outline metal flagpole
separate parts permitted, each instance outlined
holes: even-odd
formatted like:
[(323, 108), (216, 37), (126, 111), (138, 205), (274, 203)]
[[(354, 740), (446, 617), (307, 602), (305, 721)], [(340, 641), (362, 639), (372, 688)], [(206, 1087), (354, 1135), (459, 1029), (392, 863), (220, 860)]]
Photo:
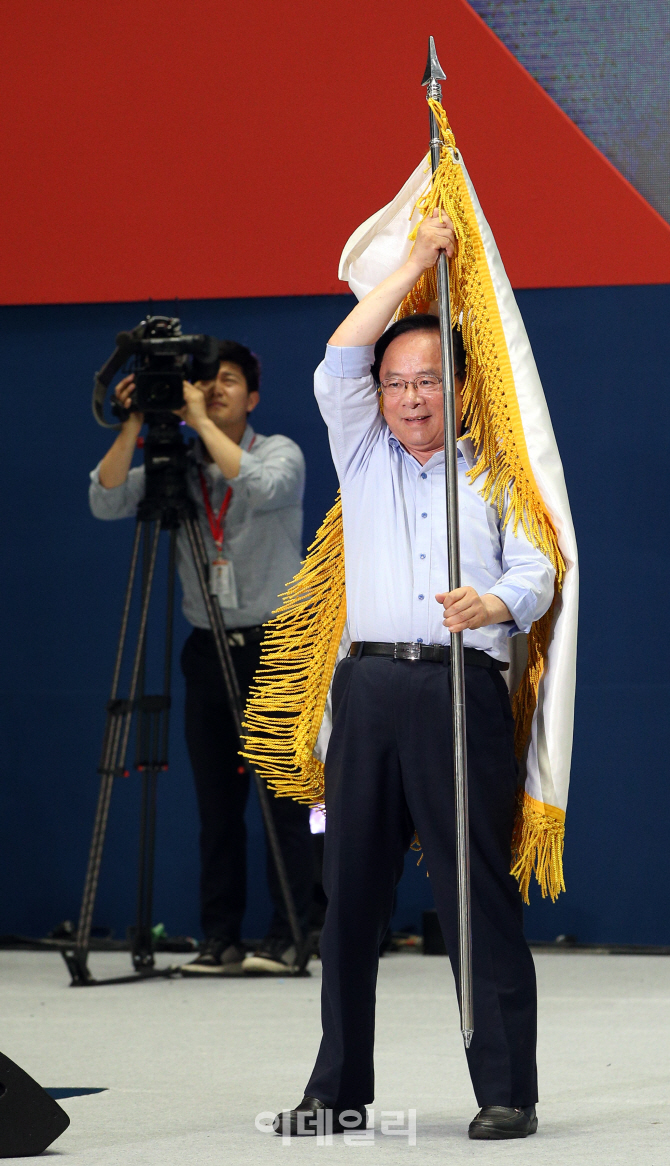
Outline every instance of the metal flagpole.
[[(451, 664), (452, 718), (457, 867), (459, 973), (459, 998), (462, 1034), (466, 1048), (470, 1046), (473, 1033), (472, 960), (467, 769), (463, 637), (461, 633), (451, 632)], [(441, 344), (444, 410), (446, 499), (449, 572), (449, 591), (461, 587), (455, 393), (448, 258), (441, 252), (437, 263), (438, 302)], [(429, 40), (428, 58), (422, 84), (427, 86), (427, 98), (442, 102), (441, 81), (446, 79), (436, 54), (433, 36)], [(430, 149), (433, 174), (438, 169), (442, 144), (436, 120), (431, 109), (430, 114)]]

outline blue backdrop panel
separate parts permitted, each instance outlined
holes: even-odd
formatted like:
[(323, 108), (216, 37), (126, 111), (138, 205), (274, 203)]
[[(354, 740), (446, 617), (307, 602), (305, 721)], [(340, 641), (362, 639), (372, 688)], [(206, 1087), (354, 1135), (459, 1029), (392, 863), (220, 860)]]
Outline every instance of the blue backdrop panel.
[(573, 931), (582, 940), (670, 944), (670, 921), (664, 889), (670, 876), (667, 824), (670, 819), (667, 704), (670, 691), (665, 660), (663, 613), (670, 564), (666, 499), (670, 445), (670, 389), (666, 347), (670, 286), (658, 287), (525, 291), (517, 294), (542, 377), (564, 465), (580, 552), (581, 596), (573, 772), (566, 833), (566, 881), (569, 891), (554, 905), (536, 900), (529, 913), (528, 933), (543, 938)]
[[(1, 853), (3, 896), (0, 930), (42, 934), (64, 917), (77, 918), (98, 785), (96, 770), (133, 532), (133, 522), (101, 523), (91, 517), (87, 500), (88, 474), (114, 437), (94, 423), (90, 408), (92, 375), (113, 349), (116, 332), (138, 323), (148, 304), (5, 308), (0, 311), (6, 379), (5, 450), (2, 467), (5, 520), (2, 620)], [(348, 297), (153, 304), (150, 310), (180, 315), (185, 329), (238, 338), (259, 354), (263, 362), (262, 401), (253, 419), (260, 433), (288, 433), (306, 452), (308, 478), (305, 506), (305, 539), (310, 541), (337, 491), (326, 435), (312, 394), (312, 376), (328, 337), (347, 310)], [(172, 932), (197, 933), (197, 813), (182, 731), (182, 684), (176, 669), (170, 771), (160, 779), (155, 916)], [(135, 773), (115, 784), (95, 922), (121, 933), (134, 920), (140, 779)], [(249, 815), (250, 847), (249, 911), (244, 933), (262, 936), (269, 908), (259, 812), (252, 798)], [(175, 639), (179, 648), (189, 629), (180, 615)], [(154, 643), (160, 638), (162, 612), (153, 623)]]
[[(669, 559), (664, 493), (668, 447), (668, 379), (663, 343), (670, 304), (670, 287), (523, 291), (518, 296), (546, 390), (564, 462), (581, 553), (582, 605), (574, 761), (566, 847), (567, 892), (554, 907), (535, 898), (528, 914), (528, 932), (537, 939), (573, 931), (581, 940), (668, 943), (670, 936), (664, 889), (668, 882), (667, 681), (660, 630)], [(137, 323), (146, 304), (1, 308), (5, 378), (4, 505), (0, 844), (3, 896), (0, 930), (41, 934), (65, 916), (77, 916), (97, 789), (96, 768), (132, 534), (132, 523), (100, 524), (88, 514), (86, 477), (111, 440), (91, 419), (89, 402), (92, 373), (112, 350), (115, 331)], [(261, 433), (284, 432), (300, 443), (307, 459), (306, 542), (310, 540), (337, 491), (326, 436), (312, 396), (312, 375), (327, 337), (348, 309), (348, 296), (154, 304), (153, 308), (180, 315), (185, 328), (238, 338), (258, 352), (263, 362), (263, 396), (253, 421)], [(176, 672), (170, 772), (160, 779), (155, 919), (174, 932), (197, 933), (197, 817), (181, 722), (181, 679)], [(96, 920), (121, 934), (134, 915), (139, 781), (135, 773), (115, 786)], [(249, 812), (249, 905), (245, 934), (262, 935), (268, 911), (264, 849), (257, 807), (252, 799)], [(418, 926), (420, 910), (431, 903), (430, 881), (409, 855), (394, 924)], [(177, 627), (178, 647), (189, 629), (180, 616)], [(151, 630), (161, 639), (158, 616)]]

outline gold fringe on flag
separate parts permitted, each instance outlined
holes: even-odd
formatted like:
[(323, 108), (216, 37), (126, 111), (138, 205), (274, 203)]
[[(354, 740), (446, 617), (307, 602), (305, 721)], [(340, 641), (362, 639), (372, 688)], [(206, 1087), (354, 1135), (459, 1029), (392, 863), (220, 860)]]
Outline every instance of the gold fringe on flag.
[(251, 761), (260, 774), (280, 795), (313, 805), (323, 803), (323, 764), (313, 756), (346, 617), (343, 532), (341, 502), (339, 496), (324, 520), (300, 570), (282, 597), (284, 603), (266, 627), (260, 664), (245, 711), (243, 756)]
[(525, 792), (521, 792), (512, 843), (512, 875), (517, 878), (523, 899), (528, 905), (530, 878), (534, 872), (542, 892), (542, 897), (550, 897), (554, 903), (560, 892), (565, 890), (562, 861), (564, 842), (564, 813), (558, 809), (537, 801)]
[[(467, 359), (467, 374), (463, 392), (464, 411), (477, 459), (469, 474), (472, 480), (486, 473), (481, 495), (497, 508), (504, 526), (521, 524), (530, 542), (549, 557), (555, 569), (558, 592), (566, 569), (553, 524), (534, 478), (526, 445), (507, 346), (477, 220), (459, 160), (455, 140), (441, 103), (430, 101), (442, 138), (441, 160), (429, 190), (416, 205), (424, 219), (437, 210), (451, 218), (457, 239), (456, 254), (450, 264), (452, 327), (460, 320)], [(323, 765), (313, 755), (346, 617), (342, 512), (339, 497), (323, 523), (301, 569), (283, 597), (283, 604), (268, 625), (260, 664), (245, 712), (245, 746), (243, 754), (277, 793), (315, 806), (323, 802)], [(563, 824), (555, 817), (563, 812), (523, 795), (514, 832), (512, 871), (526, 900), (531, 875), (534, 871), (544, 894), (554, 899), (564, 887), (562, 870)], [(529, 736), (546, 659), (554, 608), (553, 604), (547, 614), (533, 624), (528, 637), (528, 664), (513, 701), (516, 755), (522, 755)], [(396, 318), (427, 311), (437, 297), (436, 270), (426, 272), (400, 306)]]

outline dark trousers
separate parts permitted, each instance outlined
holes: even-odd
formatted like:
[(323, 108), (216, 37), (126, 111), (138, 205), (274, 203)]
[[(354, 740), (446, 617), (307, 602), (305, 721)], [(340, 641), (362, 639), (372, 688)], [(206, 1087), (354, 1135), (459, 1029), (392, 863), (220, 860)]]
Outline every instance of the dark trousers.
[[(201, 874), (200, 883), (201, 925), (205, 937), (221, 939), (229, 943), (239, 942), (241, 925), (246, 905), (246, 829), (244, 816), (249, 790), (249, 779), (238, 753), (239, 745), (229, 708), (212, 633), (195, 628), (184, 645), (181, 661), (186, 683), (185, 728), (187, 745), (194, 776), (201, 824), (200, 839)], [(308, 808), (287, 798), (276, 798), (268, 790), (271, 807), (301, 926), (307, 928), (312, 898), (314, 865)], [(276, 872), (268, 847), (267, 876), (274, 912), (265, 938), (286, 938), (290, 943), (290, 930)], [(260, 643), (230, 648), (242, 695), (245, 701), (260, 657)]]
[[(365, 657), (344, 659), (337, 670), (334, 686), (334, 724), (326, 762), (326, 824), (323, 883), (329, 901), (321, 939), (323, 1036), (314, 1071), (305, 1092), (336, 1108), (355, 1107), (372, 1102), (374, 1095), (373, 1055), (375, 1000), (379, 945), (390, 919), (394, 892), (415, 827), (418, 831), (454, 976), (458, 976), (454, 798), (450, 705), (450, 668), (440, 664)], [(523, 935), (521, 897), (509, 870), (517, 778), (513, 746), (513, 724), (506, 684), (498, 671), (466, 666), (466, 701), (470, 823), (474, 1001), (474, 1037), (466, 1056), (477, 1100), (482, 1105), (527, 1106), (537, 1102), (536, 1046), (536, 987), (533, 961)]]

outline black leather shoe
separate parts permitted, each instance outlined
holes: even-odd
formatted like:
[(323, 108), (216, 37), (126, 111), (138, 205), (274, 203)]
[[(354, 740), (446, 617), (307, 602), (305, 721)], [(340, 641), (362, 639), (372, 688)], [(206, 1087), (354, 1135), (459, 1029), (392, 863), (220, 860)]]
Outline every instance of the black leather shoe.
[(469, 1139), (500, 1139), (523, 1138), (536, 1132), (538, 1123), (534, 1105), (523, 1108), (512, 1108), (500, 1106), (486, 1106), (481, 1109), (469, 1126)]
[[(273, 1127), (277, 1135), (310, 1136), (361, 1131), (367, 1129), (367, 1112), (365, 1106), (339, 1110), (330, 1109), (317, 1098), (306, 1096), (296, 1109), (282, 1112), (275, 1117)], [(355, 1122), (355, 1115), (359, 1116), (359, 1123)], [(343, 1125), (340, 1121), (341, 1116), (345, 1120)]]

